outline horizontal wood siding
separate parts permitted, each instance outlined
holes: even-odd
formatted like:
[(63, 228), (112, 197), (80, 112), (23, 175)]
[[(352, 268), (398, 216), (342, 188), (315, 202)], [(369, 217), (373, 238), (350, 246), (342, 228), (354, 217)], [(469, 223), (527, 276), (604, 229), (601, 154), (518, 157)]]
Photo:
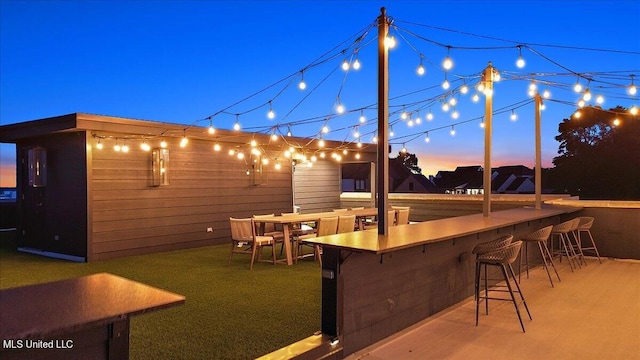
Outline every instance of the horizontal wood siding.
[[(256, 214), (289, 212), (292, 206), (291, 169), (286, 167), (276, 171), (272, 164), (264, 166), (265, 180), (259, 185), (254, 185), (253, 174), (247, 175), (247, 169), (252, 173), (251, 159), (241, 160), (227, 154), (228, 148), (216, 153), (212, 148), (213, 142), (202, 140), (191, 140), (185, 148), (179, 147), (179, 138), (167, 138), (169, 152), (169, 185), (152, 187), (151, 153), (139, 149), (139, 142), (131, 142), (129, 153), (115, 152), (112, 148), (114, 141), (105, 141), (105, 147), (101, 150), (93, 149), (91, 185), (92, 237), (92, 259), (101, 259), (225, 243), (230, 242), (229, 217), (247, 217)], [(214, 232), (206, 231), (210, 226)]]
[(339, 164), (332, 161), (323, 160), (317, 162), (311, 167), (300, 165), (296, 167), (294, 176), (295, 204), (301, 207), (301, 211), (306, 212), (324, 211), (339, 208), (340, 202), (340, 173)]

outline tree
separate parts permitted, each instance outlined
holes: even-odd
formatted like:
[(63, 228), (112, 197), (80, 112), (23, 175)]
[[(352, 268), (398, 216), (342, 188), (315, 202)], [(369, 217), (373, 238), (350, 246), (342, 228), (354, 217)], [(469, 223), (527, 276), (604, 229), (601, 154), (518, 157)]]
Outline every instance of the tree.
[(553, 159), (555, 168), (551, 177), (552, 185), (561, 190), (567, 191), (584, 199), (640, 200), (640, 118), (630, 115), (626, 109), (618, 107), (604, 111), (601, 107), (589, 107), (581, 109), (579, 118), (575, 115), (559, 124), (559, 134), (555, 139), (560, 142), (558, 153), (561, 154)]
[(421, 169), (418, 165), (418, 159), (416, 155), (405, 151), (400, 151), (396, 158), (389, 160), (400, 162), (403, 166), (407, 168), (416, 174), (421, 174)]

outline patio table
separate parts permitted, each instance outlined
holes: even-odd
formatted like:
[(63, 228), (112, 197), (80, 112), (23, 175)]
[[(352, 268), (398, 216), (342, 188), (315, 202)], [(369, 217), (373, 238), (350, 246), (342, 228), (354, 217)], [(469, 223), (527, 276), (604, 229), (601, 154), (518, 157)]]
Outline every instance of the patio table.
[(367, 208), (363, 209), (348, 210), (339, 212), (328, 211), (328, 212), (306, 213), (276, 216), (263, 218), (255, 219), (255, 223), (266, 223), (281, 224), (283, 227), (284, 239), (284, 243), (286, 258), (280, 261), (292, 266), (293, 261), (291, 245), (291, 238), (292, 228), (294, 224), (305, 222), (317, 222), (322, 218), (343, 215), (354, 215), (358, 218), (370, 216), (376, 216), (378, 212), (377, 208)]

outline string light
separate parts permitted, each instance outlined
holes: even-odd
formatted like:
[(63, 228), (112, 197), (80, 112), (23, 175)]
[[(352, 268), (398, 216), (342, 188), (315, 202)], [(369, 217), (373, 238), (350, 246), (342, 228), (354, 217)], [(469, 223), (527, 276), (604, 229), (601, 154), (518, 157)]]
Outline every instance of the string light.
[(280, 170), (281, 168), (281, 166), (279, 162), (276, 162), (275, 167), (276, 170)]
[(267, 114), (267, 117), (270, 119), (274, 119), (275, 117), (275, 113), (272, 106), (272, 102), (270, 99), (269, 104), (269, 110)]
[(444, 90), (448, 90), (450, 88), (450, 84), (447, 78), (447, 74), (445, 71), (445, 78), (442, 84), (443, 85), (441, 85)]
[(516, 66), (519, 68), (523, 68), (525, 65), (525, 61), (522, 56), (521, 50), (521, 46), (518, 46), (519, 55), (516, 62)]
[(323, 139), (321, 137), (318, 142), (318, 146), (321, 147), (321, 148), (325, 146), (325, 143)]
[(592, 97), (590, 90), (587, 87), (583, 96), (583, 100), (586, 102), (590, 101)]
[(455, 136), (456, 133), (455, 128), (452, 124), (452, 127), (450, 131), (450, 134), (451, 136)]
[(484, 118), (482, 118), (480, 123), (479, 126), (479, 127), (484, 129), (485, 127), (485, 125)]
[(350, 67), (350, 65), (347, 59), (344, 59), (341, 66), (344, 71), (348, 71)]
[(342, 114), (345, 112), (345, 108), (343, 104), (340, 102), (340, 98), (338, 96), (337, 98), (337, 102), (336, 109), (337, 113)]
[(531, 82), (528, 88), (528, 93), (531, 97), (535, 96), (537, 90), (537, 86), (535, 82)]
[(424, 140), (427, 144), (428, 143), (430, 142), (429, 132), (426, 132), (426, 136)]
[(140, 146), (143, 151), (150, 151), (151, 149), (150, 145), (145, 141), (144, 140)]
[(431, 111), (431, 109), (429, 109), (429, 111), (427, 115), (426, 114), (426, 119), (429, 121), (433, 120), (434, 116)]
[(582, 115), (580, 111), (576, 111), (573, 115), (574, 118), (579, 119), (581, 116)]
[(287, 136), (290, 137), (292, 136), (292, 132), (290, 126), (288, 126), (287, 129)]
[(221, 147), (220, 144), (216, 143), (215, 145), (214, 143), (213, 150), (217, 152), (221, 151)]
[(447, 112), (449, 111), (450, 107), (448, 103), (447, 102), (443, 102), (442, 106), (441, 107), (442, 111)]
[(214, 134), (215, 132), (215, 128), (213, 126), (211, 116), (209, 119), (209, 124), (208, 133), (210, 134)]
[(453, 62), (449, 55), (451, 47), (452, 46), (447, 46), (447, 55), (445, 59), (443, 61), (442, 65), (445, 70), (451, 70), (453, 67)]
[(96, 146), (97, 149), (102, 150), (103, 148), (103, 144), (101, 143), (101, 139), (99, 138), (97, 143)]
[(451, 112), (451, 116), (453, 119), (457, 119), (459, 118), (459, 114), (457, 110), (454, 107), (452, 114)]
[(182, 138), (180, 143), (180, 147), (185, 147), (188, 143), (188, 138), (186, 136), (186, 130), (187, 129), (183, 130), (183, 138)]
[(322, 128), (322, 133), (327, 133), (329, 132), (329, 128), (328, 125), (325, 124)]
[(637, 89), (634, 83), (634, 74), (632, 74), (630, 75), (631, 79), (631, 83), (628, 89), (628, 93), (631, 95), (636, 95), (637, 91)]
[(361, 63), (359, 61), (357, 53), (358, 54), (356, 51), (356, 57), (354, 61), (352, 66), (354, 70), (358, 71), (361, 67)]
[(581, 93), (583, 88), (579, 81), (579, 77), (576, 81), (576, 83), (573, 88), (576, 93)]
[(586, 103), (585, 102), (582, 98), (578, 101), (578, 106), (581, 108), (585, 106)]
[(120, 152), (122, 148), (121, 147), (118, 142), (118, 140), (117, 138), (114, 146), (114, 151), (119, 152)]
[(365, 123), (366, 121), (366, 116), (365, 118), (364, 114), (362, 109), (361, 112), (359, 119), (360, 123)]
[(599, 104), (603, 104), (604, 102), (604, 97), (602, 95), (598, 95), (596, 98), (596, 103)]
[(402, 151), (400, 152), (404, 154), (408, 151), (407, 150), (404, 143), (403, 143), (402, 147), (400, 151)]
[(510, 117), (511, 121), (516, 121), (517, 119), (517, 115), (513, 109), (512, 109)]
[(241, 128), (241, 127), (239, 123), (239, 114), (236, 114), (236, 120), (234, 124), (233, 128), (235, 131), (239, 131)]
[(634, 116), (638, 114), (638, 109), (635, 105), (631, 107), (629, 111), (631, 115), (633, 115)]
[(305, 90), (307, 85), (306, 84), (304, 80), (304, 71), (301, 71), (301, 79), (298, 85), (298, 88), (301, 90)]
[(546, 99), (550, 98), (551, 94), (550, 91), (545, 89), (543, 92), (543, 97)]
[(393, 128), (391, 125), (389, 128), (389, 136), (392, 137), (395, 135), (394, 130), (393, 132)]
[(477, 93), (473, 93), (475, 94), (472, 97), (472, 101), (477, 103), (479, 100), (479, 95)]
[(271, 140), (273, 141), (277, 141), (278, 139), (278, 137), (276, 133), (276, 132), (275, 128), (272, 132), (271, 136)]
[(129, 147), (126, 143), (125, 141), (122, 146), (122, 152), (126, 153), (129, 152)]
[(467, 85), (466, 84), (466, 83), (462, 85), (460, 89), (460, 93), (463, 94), (467, 94), (469, 89)]
[(619, 126), (621, 122), (618, 118), (615, 118), (613, 121), (613, 126)]
[(252, 139), (250, 143), (250, 146), (254, 148), (257, 146), (257, 141), (254, 139)]
[(403, 107), (403, 111), (401, 113), (400, 117), (402, 120), (406, 120), (408, 116), (408, 115), (405, 109)]
[(162, 148), (166, 148), (167, 147), (167, 143), (163, 138), (160, 143), (160, 147)]
[(423, 76), (426, 72), (425, 68), (423, 65), (423, 57), (424, 57), (421, 53), (420, 56), (420, 63), (416, 71), (419, 76)]
[(457, 100), (456, 98), (452, 96), (449, 100), (450, 101), (448, 101), (451, 106), (455, 106), (457, 104)]
[(393, 49), (396, 45), (396, 40), (394, 36), (388, 33), (384, 40), (384, 44), (387, 49)]
[(235, 151), (234, 149), (230, 149), (229, 151), (228, 149), (228, 154), (229, 156), (233, 156), (235, 155)]

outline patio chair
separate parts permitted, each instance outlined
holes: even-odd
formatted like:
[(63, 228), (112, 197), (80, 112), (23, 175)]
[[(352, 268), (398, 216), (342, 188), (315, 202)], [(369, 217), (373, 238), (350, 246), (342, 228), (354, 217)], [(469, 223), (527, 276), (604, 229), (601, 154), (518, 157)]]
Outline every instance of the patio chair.
[(343, 233), (352, 232), (355, 230), (356, 216), (354, 215), (341, 215), (338, 217), (337, 232), (338, 233)]
[[(273, 237), (277, 241), (284, 241), (284, 231), (276, 229), (276, 225), (273, 223), (269, 223), (261, 222), (260, 219), (270, 218), (275, 216), (275, 214), (271, 214), (257, 215), (253, 215), (256, 225), (256, 234), (262, 236), (269, 236)], [(280, 255), (282, 255), (284, 248), (284, 246), (281, 247)], [(282, 228), (280, 225), (280, 229)]]
[(232, 257), (234, 253), (246, 254), (251, 255), (250, 270), (251, 270), (256, 259), (261, 260), (262, 247), (267, 246), (271, 246), (272, 250), (272, 263), (275, 264), (276, 260), (275, 246), (276, 242), (273, 237), (256, 235), (256, 230), (254, 220), (251, 218), (244, 218), (242, 219), (230, 217), (231, 235), (232, 240), (231, 249), (228, 265), (230, 265)]
[(309, 246), (313, 247), (314, 251), (313, 255), (319, 262), (322, 267), (321, 249), (320, 245), (304, 243), (304, 240), (321, 236), (332, 235), (337, 233), (338, 224), (339, 218), (337, 215), (332, 217), (326, 217), (320, 219), (317, 226), (316, 233), (312, 234), (303, 235), (298, 238), (298, 258), (306, 257), (305, 256), (302, 251), (302, 246)]
[[(396, 210), (388, 210), (388, 214), (387, 219), (389, 227), (390, 226), (395, 226), (396, 224)], [(370, 229), (374, 229), (378, 227), (378, 225), (377, 221), (372, 221), (374, 222), (366, 222), (364, 225), (364, 230)]]
[(406, 209), (396, 209), (396, 214), (397, 218), (396, 221), (396, 225), (400, 225), (409, 224), (409, 215), (410, 209), (408, 208), (404, 208)]

